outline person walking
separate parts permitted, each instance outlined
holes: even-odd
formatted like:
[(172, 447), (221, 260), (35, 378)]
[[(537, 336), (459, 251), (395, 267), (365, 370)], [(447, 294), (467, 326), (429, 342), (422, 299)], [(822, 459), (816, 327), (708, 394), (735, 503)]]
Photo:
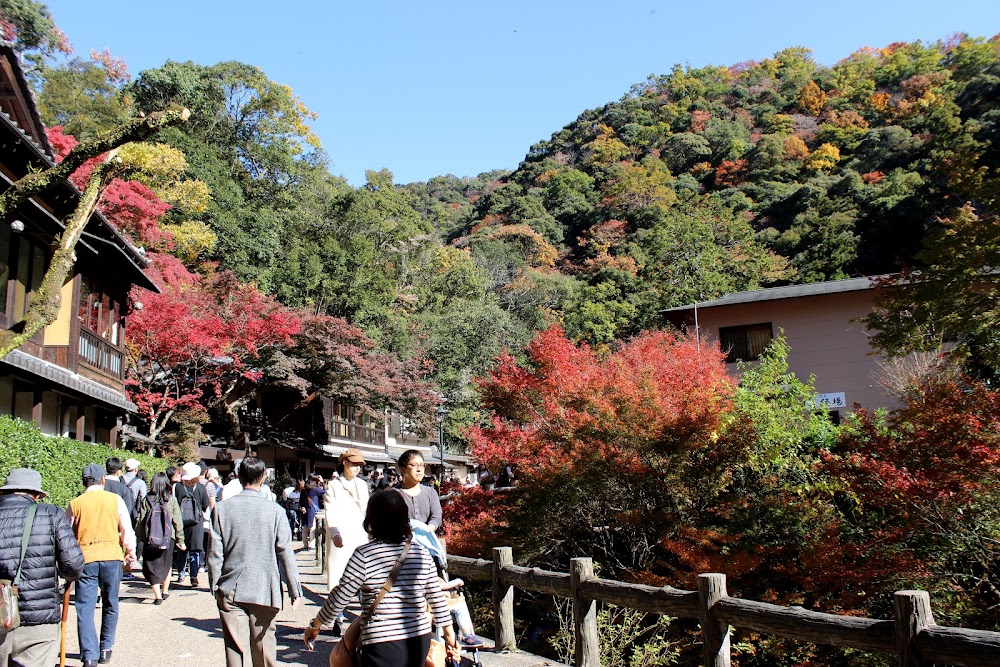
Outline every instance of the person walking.
[[(427, 609), (431, 610), (434, 625), (442, 629), (450, 659), (460, 655), (456, 642), (450, 614), (431, 555), (424, 547), (412, 540), (407, 505), (401, 493), (389, 490), (374, 493), (368, 504), (363, 527), (372, 535), (372, 541), (358, 546), (351, 555), (340, 581), (329, 594), (322, 607), (305, 631), (304, 640), (310, 650), (322, 626), (332, 624), (347, 606), (361, 592), (363, 609), (366, 618), (360, 638), (362, 667), (423, 667), (430, 645), (432, 628)], [(401, 565), (389, 589), (375, 607), (376, 598), (388, 580), (398, 561)]]
[(153, 478), (149, 492), (142, 498), (136, 530), (137, 542), (143, 546), (142, 570), (145, 579), (150, 586), (154, 596), (154, 604), (159, 605), (169, 596), (171, 566), (175, 548), (183, 552), (186, 548), (181, 511), (176, 499), (173, 495), (169, 479), (164, 473), (156, 473)]
[(436, 532), (442, 524), (442, 510), (438, 493), (434, 488), (421, 483), (424, 477), (425, 461), (418, 450), (407, 450), (400, 457), (397, 463), (402, 480), (399, 490), (406, 502), (409, 510), (409, 518), (426, 525), (430, 532)]
[(175, 566), (181, 564), (176, 581), (181, 582), (187, 572), (190, 576), (190, 587), (199, 586), (199, 574), (205, 560), (206, 531), (204, 525), (204, 518), (210, 506), (208, 495), (203, 485), (199, 483), (201, 469), (196, 463), (190, 462), (184, 464), (180, 483), (174, 485), (174, 495), (180, 508), (184, 529), (184, 539), (187, 549), (186, 557), (182, 551), (177, 551), (181, 555), (175, 558)]
[[(59, 576), (70, 582), (79, 578), (84, 566), (84, 557), (64, 512), (56, 506), (40, 502), (47, 494), (41, 487), (41, 474), (29, 468), (15, 468), (8, 474), (5, 485), (0, 488), (0, 558), (0, 577), (14, 581), (18, 588), (19, 627), (9, 632), (0, 632), (0, 666), (52, 666), (58, 661), (62, 599), (59, 588)], [(27, 533), (26, 549), (23, 539)]]
[(327, 520), (328, 591), (338, 584), (348, 560), (356, 547), (368, 541), (368, 536), (363, 526), (369, 498), (369, 490), (367, 482), (359, 474), (365, 459), (359, 450), (351, 448), (341, 453), (339, 459), (339, 477), (330, 480), (325, 493), (324, 504)]
[(309, 476), (305, 489), (301, 492), (300, 501), (303, 516), (302, 539), (305, 549), (309, 549), (313, 532), (315, 528), (316, 515), (320, 508), (320, 500), (325, 494), (325, 488), (321, 476), (313, 474)]
[(213, 514), (208, 569), (210, 591), (215, 595), (223, 631), (227, 667), (273, 667), (277, 665), (277, 647), (275, 633), (275, 619), (282, 606), (281, 574), (287, 583), (292, 609), (298, 610), (303, 595), (288, 522), (280, 505), (262, 497), (259, 492), (267, 474), (266, 463), (255, 457), (245, 457), (238, 470), (243, 492), (218, 504)]
[[(93, 462), (84, 468), (82, 478), (85, 491), (70, 502), (67, 511), (74, 533), (83, 553), (85, 565), (76, 586), (76, 598), (75, 602), (81, 658), (85, 667), (108, 663), (111, 659), (119, 613), (119, 591), (124, 565), (129, 568), (135, 560), (135, 534), (124, 502), (119, 496), (104, 489), (105, 468)], [(99, 594), (102, 600), (102, 613), (100, 638), (96, 629), (94, 617)]]

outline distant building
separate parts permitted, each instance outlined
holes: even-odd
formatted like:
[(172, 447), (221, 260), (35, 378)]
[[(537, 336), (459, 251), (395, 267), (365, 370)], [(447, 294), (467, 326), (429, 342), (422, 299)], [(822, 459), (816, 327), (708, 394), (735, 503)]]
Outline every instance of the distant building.
[(868, 277), (773, 288), (729, 294), (719, 299), (665, 310), (663, 314), (669, 322), (703, 338), (718, 343), (727, 356), (728, 369), (735, 374), (738, 361), (751, 362), (757, 359), (774, 337), (782, 330), (790, 348), (788, 359), (789, 369), (804, 380), (815, 375), (817, 392), (836, 417), (853, 409), (855, 403), (868, 408), (895, 407), (898, 401), (878, 383), (882, 372), (878, 362), (883, 358), (875, 354), (869, 343), (870, 335), (858, 319), (867, 316), (873, 310), (876, 291)]
[[(115, 444), (119, 443), (124, 415), (137, 409), (127, 398), (124, 389), (126, 320), (134, 305), (128, 296), (133, 285), (152, 290), (158, 289), (143, 272), (147, 261), (99, 214), (93, 215), (76, 250), (78, 259), (71, 278), (62, 289), (62, 305), (58, 318), (17, 350), (0, 360), (0, 412), (37, 423), (44, 433)], [(52, 255), (52, 244), (79, 200), (79, 192), (67, 181), (36, 197), (0, 221), (0, 323), (5, 329), (21, 319), (42, 279)], [(18, 57), (11, 43), (0, 40), (0, 192), (29, 172), (50, 167), (55, 159)]]

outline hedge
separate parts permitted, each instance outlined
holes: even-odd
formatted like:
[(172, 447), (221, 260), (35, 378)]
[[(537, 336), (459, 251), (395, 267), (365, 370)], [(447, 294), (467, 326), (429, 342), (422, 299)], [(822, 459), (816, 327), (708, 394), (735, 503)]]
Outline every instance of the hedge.
[(64, 507), (83, 490), (81, 479), (83, 468), (89, 463), (99, 463), (103, 469), (107, 459), (115, 455), (121, 459), (136, 458), (151, 478), (154, 473), (163, 471), (171, 464), (169, 460), (111, 447), (105, 444), (90, 443), (68, 438), (47, 436), (42, 433), (35, 424), (6, 416), (0, 416), (0, 481), (4, 481), (11, 468), (27, 467), (42, 473), (42, 488), (48, 495), (45, 502)]

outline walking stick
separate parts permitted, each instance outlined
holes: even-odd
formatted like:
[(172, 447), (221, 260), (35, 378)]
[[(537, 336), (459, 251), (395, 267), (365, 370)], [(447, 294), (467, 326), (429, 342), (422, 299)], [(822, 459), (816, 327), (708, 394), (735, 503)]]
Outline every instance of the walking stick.
[(65, 659), (66, 649), (65, 645), (66, 635), (66, 626), (68, 619), (69, 600), (72, 583), (67, 581), (66, 589), (63, 595), (60, 637), (60, 654), (59, 667), (65, 667)]

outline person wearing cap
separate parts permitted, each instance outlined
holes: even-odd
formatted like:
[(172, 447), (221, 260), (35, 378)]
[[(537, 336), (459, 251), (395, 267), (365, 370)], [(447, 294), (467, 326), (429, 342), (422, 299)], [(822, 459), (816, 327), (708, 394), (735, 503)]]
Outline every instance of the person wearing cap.
[(186, 501), (193, 506), (196, 522), (191, 523), (185, 519), (184, 538), (187, 548), (187, 552), (181, 551), (177, 552), (183, 563), (175, 561), (175, 567), (179, 565), (177, 579), (179, 583), (184, 577), (186, 572), (190, 574), (190, 586), (195, 587), (199, 586), (198, 576), (205, 560), (206, 533), (203, 518), (210, 507), (208, 495), (203, 485), (199, 483), (202, 471), (198, 463), (188, 462), (182, 466), (181, 482), (174, 486), (174, 495), (183, 512)]
[(138, 472), (140, 467), (140, 461), (134, 458), (130, 458), (124, 461), (126, 472), (120, 479), (132, 492), (134, 501), (137, 508), (142, 499), (148, 492), (148, 487), (145, 481), (138, 476)]
[(338, 464), (339, 475), (331, 479), (326, 488), (324, 503), (327, 520), (328, 590), (332, 589), (339, 583), (347, 563), (355, 548), (368, 541), (368, 535), (363, 526), (369, 498), (369, 488), (367, 482), (359, 475), (365, 462), (363, 454), (357, 449), (351, 447), (340, 454)]
[[(82, 480), (85, 491), (71, 501), (66, 511), (86, 562), (77, 583), (75, 604), (80, 652), (84, 667), (110, 663), (119, 613), (119, 590), (124, 565), (130, 567), (135, 560), (136, 538), (125, 503), (118, 495), (104, 489), (105, 467), (92, 462), (83, 469)], [(102, 614), (100, 637), (97, 632), (94, 618), (99, 592), (102, 598)]]
[(56, 506), (40, 502), (47, 494), (41, 489), (41, 474), (27, 467), (10, 470), (4, 487), (0, 487), (0, 577), (14, 580), (21, 557), (22, 540), (29, 509), (35, 507), (19, 581), (18, 600), (21, 622), (19, 627), (7, 633), (0, 632), (0, 665), (53, 665), (58, 661), (62, 599), (59, 588), (59, 577), (75, 582), (84, 568), (84, 556), (64, 512)]
[(276, 617), (283, 604), (281, 581), (283, 573), (291, 601), (291, 609), (298, 610), (303, 594), (289, 525), (281, 506), (261, 496), (260, 489), (267, 475), (266, 463), (254, 456), (244, 458), (238, 472), (243, 490), (237, 495), (218, 504), (212, 516), (212, 532), (208, 562), (209, 589), (216, 597), (223, 633), (227, 667), (272, 667), (277, 665)]

